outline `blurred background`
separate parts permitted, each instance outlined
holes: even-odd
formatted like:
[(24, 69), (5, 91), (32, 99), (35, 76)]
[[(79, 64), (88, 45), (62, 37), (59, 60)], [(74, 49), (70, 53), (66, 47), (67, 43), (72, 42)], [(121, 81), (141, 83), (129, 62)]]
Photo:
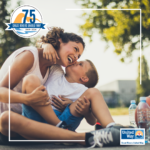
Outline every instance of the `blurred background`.
[[(82, 36), (86, 44), (85, 50), (80, 60), (89, 59), (95, 64), (99, 74), (99, 81), (96, 87), (101, 91), (112, 115), (128, 115), (128, 108), (131, 100), (135, 99), (138, 104), (139, 96), (146, 96), (150, 95), (150, 77), (149, 79), (150, 54), (150, 0), (62, 0), (44, 0), (40, 1), (34, 0), (0, 0), (0, 67), (7, 57), (15, 50), (21, 47), (29, 45), (35, 45), (36, 41), (43, 35), (46, 35), (47, 31), (42, 29), (35, 37), (27, 39), (19, 37), (11, 31), (5, 31), (6, 27), (5, 23), (9, 23), (11, 14), (18, 6), (28, 4), (37, 8), (42, 14), (44, 23), (48, 23), (48, 26), (55, 26), (63, 28), (67, 32), (73, 32)], [(92, 10), (90, 9), (103, 9), (142, 9), (142, 43), (141, 41), (142, 49), (142, 60), (141, 67), (142, 83), (140, 86), (140, 14), (140, 10)], [(71, 9), (83, 9), (81, 10), (69, 10)], [(85, 8), (90, 10), (83, 10)]]

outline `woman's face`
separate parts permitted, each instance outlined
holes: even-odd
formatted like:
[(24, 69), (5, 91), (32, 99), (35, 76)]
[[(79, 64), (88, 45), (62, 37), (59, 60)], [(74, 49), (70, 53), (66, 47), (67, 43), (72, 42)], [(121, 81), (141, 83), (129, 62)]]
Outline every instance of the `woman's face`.
[(69, 66), (70, 65), (74, 64), (81, 55), (83, 53), (83, 49), (84, 49), (82, 44), (80, 43), (78, 43), (70, 41), (67, 43), (62, 43), (60, 40), (60, 49), (58, 50), (58, 54), (60, 59), (59, 60), (59, 64), (65, 67)]

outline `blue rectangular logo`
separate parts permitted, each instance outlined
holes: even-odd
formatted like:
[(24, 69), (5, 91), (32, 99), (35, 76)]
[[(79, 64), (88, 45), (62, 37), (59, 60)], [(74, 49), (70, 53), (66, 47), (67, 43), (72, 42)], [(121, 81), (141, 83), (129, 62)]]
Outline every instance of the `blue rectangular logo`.
[(127, 128), (125, 129), (120, 129), (120, 145), (145, 145), (145, 129), (141, 129), (135, 128), (136, 129), (131, 128)]

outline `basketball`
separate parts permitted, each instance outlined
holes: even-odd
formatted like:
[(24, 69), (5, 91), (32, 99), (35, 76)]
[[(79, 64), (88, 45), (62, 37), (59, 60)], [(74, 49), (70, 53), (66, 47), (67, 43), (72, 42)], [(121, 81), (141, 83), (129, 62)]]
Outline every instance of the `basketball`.
[[(150, 107), (150, 97), (148, 97), (146, 98), (146, 102)], [(137, 118), (137, 109), (136, 107), (135, 116), (135, 120), (138, 127)]]

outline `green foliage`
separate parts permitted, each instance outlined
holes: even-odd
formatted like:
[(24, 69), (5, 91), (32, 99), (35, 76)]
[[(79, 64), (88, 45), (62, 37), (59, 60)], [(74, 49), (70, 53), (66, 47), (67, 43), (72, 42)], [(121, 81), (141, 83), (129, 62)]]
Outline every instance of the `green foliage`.
[[(33, 42), (29, 39), (22, 38), (18, 36), (12, 31), (7, 31), (5, 30), (7, 27), (5, 23), (9, 23), (10, 22), (10, 18), (12, 11), (10, 12), (9, 13), (8, 9), (10, 5), (10, 0), (0, 0), (0, 9), (1, 7), (0, 14), (0, 23), (1, 21), (0, 26), (0, 66), (1, 66), (8, 56), (14, 51), (19, 48), (24, 46), (28, 46), (28, 45)], [(21, 2), (22, 1), (18, 1), (18, 6), (16, 6), (16, 7), (20, 6)]]
[[(85, 11), (82, 16), (82, 17), (85, 21), (85, 23), (79, 26), (84, 36), (90, 37), (90, 41), (92, 41), (92, 36), (96, 29), (97, 32), (101, 34), (102, 38), (103, 39), (107, 41), (111, 41), (115, 47), (114, 52), (119, 55), (121, 56), (121, 61), (123, 62), (128, 59), (131, 58), (132, 54), (133, 51), (139, 49), (140, 39), (140, 11), (138, 10), (94, 10), (90, 11)], [(82, 5), (83, 8), (102, 9), (142, 9), (142, 46), (147, 46), (143, 44), (144, 43), (149, 44), (150, 36), (150, 0), (75, 0), (78, 4)]]
[(137, 102), (139, 102), (139, 97), (144, 96), (148, 96), (150, 93), (150, 82), (149, 75), (149, 71), (148, 67), (147, 62), (144, 56), (142, 56), (141, 69), (141, 75), (142, 83), (140, 86), (140, 58), (138, 58), (139, 63), (138, 72), (138, 77), (136, 81), (137, 81)]

